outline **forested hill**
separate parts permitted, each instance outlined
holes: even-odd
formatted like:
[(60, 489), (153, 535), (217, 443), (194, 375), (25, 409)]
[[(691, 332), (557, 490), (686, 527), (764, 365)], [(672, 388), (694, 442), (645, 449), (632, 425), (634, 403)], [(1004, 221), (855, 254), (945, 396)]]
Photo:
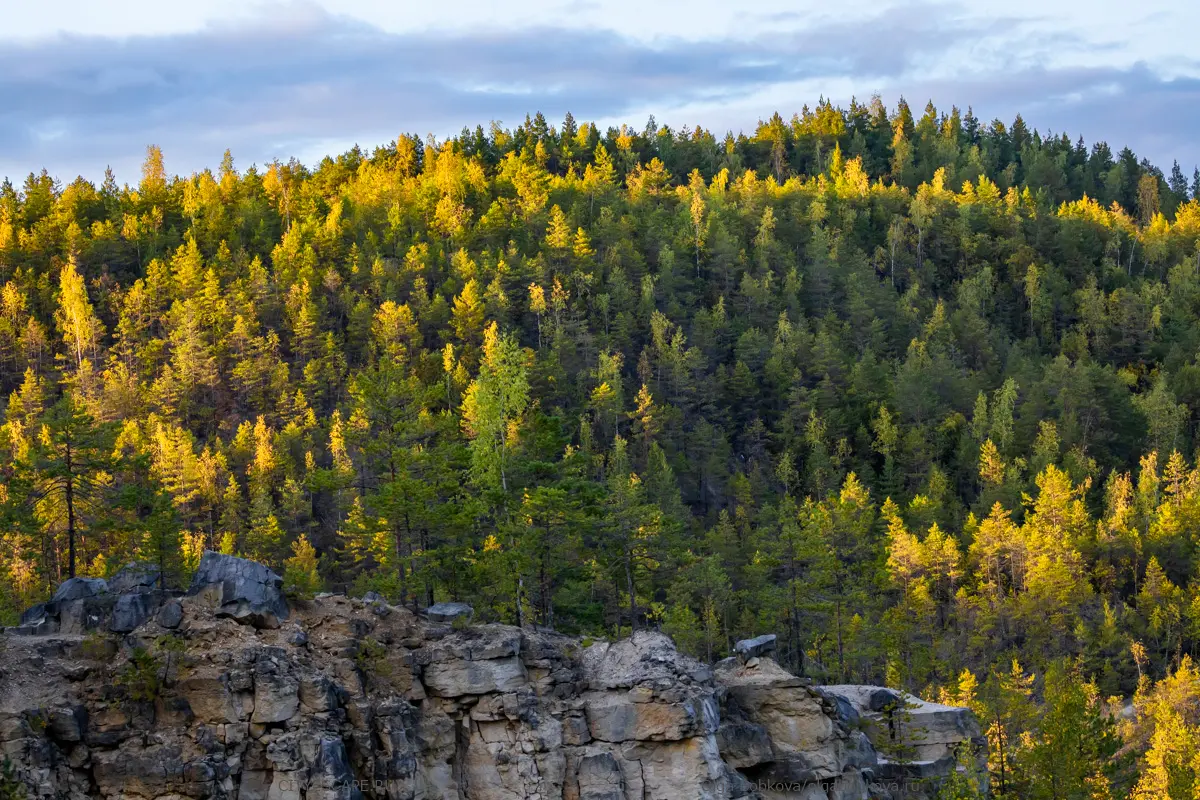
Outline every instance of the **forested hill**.
[[(1005, 783), (1039, 780), (1034, 763), (1093, 763), (1047, 756), (1042, 726), (1096, 724), (1097, 765), (1120, 745), (1139, 754), (1148, 798), (1172, 770), (1163, 748), (1200, 744), (1200, 722), (1178, 711), (1200, 682), (1187, 655), (1200, 641), (1200, 473), (1194, 459), (1200, 399), (1200, 204), (1177, 164), (1168, 176), (1132, 153), (953, 113), (888, 111), (878, 102), (843, 110), (825, 104), (739, 137), (648, 126), (642, 132), (536, 119), (439, 143), (406, 136), (368, 156), (357, 149), (308, 169), (295, 162), (239, 171), (228, 153), (217, 171), (172, 178), (151, 146), (137, 187), (57, 182), (45, 173), (0, 189), (0, 390), (8, 400), (0, 433), (0, 606), (6, 616), (46, 596), (71, 570), (100, 576), (133, 559), (153, 559), (181, 582), (207, 547), (248, 556), (285, 568), (294, 589), (375, 589), (404, 604), (465, 599), (483, 617), (597, 635), (661, 626), (687, 651), (715, 660), (740, 637), (777, 631), (784, 663), (824, 681), (888, 683), (975, 704), (992, 723)], [(1138, 693), (1139, 713), (1118, 741), (1098, 715), (1102, 697)], [(1097, 767), (1087, 780), (1130, 786)]]

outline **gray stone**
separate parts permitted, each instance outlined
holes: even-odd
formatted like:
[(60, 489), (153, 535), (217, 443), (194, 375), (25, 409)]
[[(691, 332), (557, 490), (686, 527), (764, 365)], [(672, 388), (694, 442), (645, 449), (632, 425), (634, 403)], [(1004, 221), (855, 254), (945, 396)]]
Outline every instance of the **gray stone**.
[(740, 659), (746, 661), (752, 658), (758, 658), (775, 650), (777, 638), (775, 634), (766, 634), (751, 639), (741, 640), (736, 643), (734, 649)]
[(341, 739), (326, 735), (322, 737), (318, 744), (315, 763), (312, 769), (309, 787), (305, 794), (306, 800), (362, 800), (363, 795), (355, 783), (355, 777), (350, 768), (345, 746)]
[(95, 578), (87, 578), (75, 577), (67, 580), (60, 585), (52, 598), (52, 602), (57, 603), (95, 597), (109, 592), (106, 580)]
[(57, 618), (41, 617), (35, 621), (12, 628), (6, 630), (14, 635), (23, 636), (41, 636), (53, 634), (59, 632), (59, 622)]
[(848, 770), (833, 781), (828, 790), (828, 800), (868, 800), (868, 788), (860, 773), (854, 770)]
[(114, 606), (109, 624), (109, 630), (118, 633), (127, 633), (136, 629), (152, 615), (158, 604), (159, 598), (158, 594), (147, 592), (139, 592), (128, 594), (123, 594), (118, 597)]
[(323, 675), (318, 674), (301, 678), (299, 685), (299, 700), (308, 709), (318, 712), (330, 711), (338, 706), (338, 694), (334, 683)]
[[(743, 643), (738, 656), (711, 668), (677, 652), (668, 637), (650, 630), (617, 642), (589, 644), (550, 632), (497, 625), (449, 625), (465, 608), (427, 622), (373, 596), (309, 603), (278, 631), (259, 632), (199, 610), (207, 602), (222, 616), (286, 613), (286, 609), (255, 610), (254, 603), (270, 603), (279, 584), (271, 570), (237, 559), (209, 558), (191, 599), (181, 601), (133, 577), (109, 582), (107, 592), (85, 583), (63, 592), (70, 598), (30, 610), (23, 619), (28, 629), (58, 621), (60, 608), (72, 629), (84, 629), (100, 614), (106, 627), (134, 626), (150, 601), (162, 627), (142, 625), (133, 635), (162, 636), (168, 627), (189, 625), (176, 681), (154, 703), (122, 704), (104, 685), (111, 677), (90, 645), (60, 637), (17, 641), (0, 650), (0, 704), (0, 753), (15, 757), (19, 780), (38, 789), (37, 797), (232, 798), (239, 800), (335, 800), (461, 797), (477, 800), (627, 800), (632, 797), (707, 800), (862, 800), (892, 782), (921, 787), (906, 800), (927, 800), (957, 762), (937, 754), (983, 744), (969, 711), (914, 700), (904, 715), (872, 710), (910, 697), (878, 687), (818, 687), (787, 672), (768, 655), (761, 638)], [(882, 759), (872, 744), (891, 724), (921, 744), (913, 763), (894, 764)], [(378, 670), (355, 661), (356, 644), (371, 637), (386, 649)]]
[(626, 796), (623, 776), (618, 762), (612, 753), (603, 752), (583, 757), (578, 763), (577, 778), (580, 800), (625, 800)]
[(518, 657), (512, 656), (507, 658), (472, 661), (457, 660), (433, 663), (426, 668), (424, 679), (425, 686), (433, 695), (446, 698), (489, 693), (513, 691), (527, 684), (525, 669)]
[(251, 722), (262, 724), (284, 722), (295, 716), (300, 707), (299, 685), (297, 681), (289, 677), (260, 670), (255, 676), (254, 709)]
[(868, 709), (873, 712), (881, 712), (898, 707), (900, 700), (900, 696), (898, 693), (885, 688), (877, 688), (869, 694), (868, 701)]
[(864, 732), (875, 747), (880, 747), (897, 735), (914, 745), (913, 761), (917, 763), (941, 764), (945, 759), (954, 758), (957, 746), (964, 745), (975, 747), (974, 742), (981, 738), (978, 722), (968, 709), (923, 701), (916, 697), (881, 687), (856, 685), (824, 686), (824, 694), (844, 697), (859, 713), (862, 719)]
[(278, 628), (281, 621), (288, 617), (288, 606), (282, 590), (282, 578), (266, 567), (255, 562), (211, 551), (205, 551), (188, 593), (210, 604), (218, 616), (226, 616), (258, 628)]
[(175, 629), (182, 623), (183, 615), (183, 611), (182, 604), (177, 600), (170, 600), (161, 607), (157, 615), (157, 620), (158, 624), (167, 629)]
[(823, 687), (814, 687), (814, 691), (831, 702), (835, 708), (839, 721), (851, 728), (857, 727), (860, 723), (860, 715), (858, 711), (845, 697), (828, 691)]
[(52, 604), (38, 603), (25, 610), (20, 617), (20, 626), (35, 624), (45, 619), (49, 616), (57, 616), (57, 610)]
[(87, 710), (83, 705), (52, 708), (47, 714), (46, 725), (47, 732), (57, 741), (73, 743), (82, 741), (84, 733), (87, 729)]
[(108, 590), (114, 593), (121, 594), (136, 592), (149, 592), (159, 587), (161, 573), (158, 568), (153, 565), (144, 563), (129, 563), (108, 580)]
[(60, 633), (74, 635), (81, 635), (104, 627), (116, 600), (113, 595), (105, 593), (58, 601)]
[(238, 800), (267, 800), (272, 781), (270, 772), (265, 770), (247, 770), (242, 774), (238, 795)]
[(469, 620), (473, 617), (473, 609), (469, 604), (458, 602), (445, 602), (432, 605), (426, 609), (426, 616), (433, 623), (451, 623), (462, 616)]
[(583, 651), (581, 661), (583, 675), (593, 689), (629, 688), (641, 684), (653, 684), (657, 682), (680, 683), (701, 672), (698, 662), (678, 652), (670, 638), (665, 634), (653, 631), (639, 631), (631, 637), (611, 643), (598, 642)]
[(722, 759), (735, 769), (746, 769), (773, 760), (774, 756), (771, 737), (764, 726), (746, 721), (734, 721), (726, 720), (721, 723), (716, 735), (719, 749)]

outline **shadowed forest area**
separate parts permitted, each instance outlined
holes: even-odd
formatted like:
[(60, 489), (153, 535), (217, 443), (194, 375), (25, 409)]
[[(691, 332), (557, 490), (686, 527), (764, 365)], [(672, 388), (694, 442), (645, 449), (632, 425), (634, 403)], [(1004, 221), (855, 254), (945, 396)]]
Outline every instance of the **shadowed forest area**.
[(151, 146), (138, 185), (61, 183), (44, 172), (0, 189), (0, 526), (0, 619), (9, 623), (70, 574), (106, 576), (131, 560), (154, 561), (181, 584), (208, 548), (258, 559), (282, 572), (295, 593), (374, 590), (414, 608), (449, 599), (471, 602), (481, 618), (604, 637), (661, 627), (686, 651), (709, 661), (728, 655), (735, 639), (777, 632), (782, 664), (826, 683), (885, 683), (974, 708), (988, 729), (992, 793), (1001, 797), (1194, 798), (1200, 784), (1200, 672), (1189, 656), (1200, 644), (1200, 199), (1200, 173), (1159, 169), (1127, 150), (928, 107), (919, 115), (875, 101), (842, 109), (823, 101), (786, 121), (778, 114), (741, 136), (656, 126), (602, 130), (569, 117), (552, 127), (539, 115), (510, 131), (494, 123), (445, 142), (406, 136), (369, 154), (357, 148), (310, 169), (294, 161), (239, 170), (228, 152), (217, 170), (173, 178)]

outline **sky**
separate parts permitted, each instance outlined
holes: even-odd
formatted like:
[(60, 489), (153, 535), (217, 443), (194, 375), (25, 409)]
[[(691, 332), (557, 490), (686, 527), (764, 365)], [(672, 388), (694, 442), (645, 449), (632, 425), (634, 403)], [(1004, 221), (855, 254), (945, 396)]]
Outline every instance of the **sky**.
[(1031, 128), (1109, 142), (1115, 151), (1126, 144), (1167, 171), (1177, 159), (1189, 177), (1200, 159), (1200, 56), (1194, 55), (1200, 4), (1163, 0), (964, 0), (842, 0), (836, 4), (792, 0), (528, 0), (517, 5), (477, 0), (302, 0), (293, 3), (252, 0), (120, 0), (0, 0), (0, 175), (19, 180), (42, 167), (66, 183), (78, 175), (98, 181), (110, 165), (120, 182), (136, 183), (147, 144), (162, 147), (168, 172), (183, 174), (218, 165), (227, 147), (240, 168), (295, 156), (308, 165), (359, 144), (368, 150), (404, 132), (442, 137), (495, 120), (510, 128), (539, 110), (554, 124), (569, 110), (579, 120), (641, 128), (652, 113), (660, 124), (753, 132), (757, 122), (778, 110), (785, 118), (824, 95), (839, 104), (880, 94), (890, 108), (904, 95), (918, 116), (929, 99), (940, 109), (972, 106), (978, 118), (1011, 121), (1019, 111)]

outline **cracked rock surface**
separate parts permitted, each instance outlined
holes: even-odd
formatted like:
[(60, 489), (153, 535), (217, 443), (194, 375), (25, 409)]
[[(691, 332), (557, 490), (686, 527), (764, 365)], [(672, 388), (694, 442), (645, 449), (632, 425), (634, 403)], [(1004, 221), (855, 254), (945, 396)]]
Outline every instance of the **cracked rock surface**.
[[(448, 625), (382, 602), (329, 595), (287, 608), (268, 569), (224, 557), (208, 564), (211, 581), (178, 598), (154, 590), (152, 581), (130, 579), (124, 593), (99, 584), (74, 583), (20, 627), (0, 634), (0, 756), (11, 760), (29, 798), (164, 800), (223, 798), (242, 800), (420, 800), (724, 800), (787, 797), (833, 800), (930, 796), (953, 765), (956, 746), (977, 746), (978, 726), (967, 710), (927, 704), (904, 716), (905, 726), (927, 726), (919, 764), (895, 764), (885, 759), (888, 711), (872, 708), (873, 687), (816, 687), (788, 673), (767, 656), (727, 660), (712, 668), (678, 653), (667, 636), (652, 632), (584, 647), (573, 637), (500, 625)], [(148, 651), (152, 660), (137, 683), (133, 660)]]

